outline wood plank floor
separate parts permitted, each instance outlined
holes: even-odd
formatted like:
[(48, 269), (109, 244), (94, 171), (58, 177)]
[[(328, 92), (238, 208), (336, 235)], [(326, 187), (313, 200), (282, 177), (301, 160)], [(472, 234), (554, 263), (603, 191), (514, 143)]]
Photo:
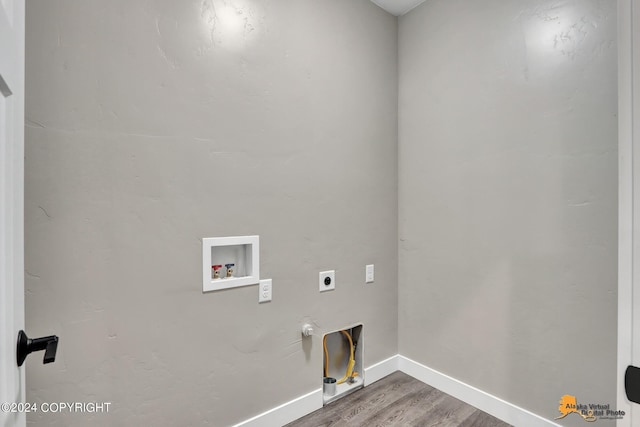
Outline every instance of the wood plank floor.
[(387, 377), (336, 401), (306, 416), (287, 425), (286, 427), (376, 427), (380, 426), (453, 427), (509, 427), (506, 423), (409, 376), (401, 372), (395, 372)]

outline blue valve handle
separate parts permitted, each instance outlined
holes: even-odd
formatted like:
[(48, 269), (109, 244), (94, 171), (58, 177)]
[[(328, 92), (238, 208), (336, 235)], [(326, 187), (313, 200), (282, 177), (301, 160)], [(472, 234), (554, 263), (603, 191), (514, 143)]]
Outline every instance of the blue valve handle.
[(233, 277), (233, 272), (232, 267), (236, 264), (230, 263), (226, 264), (225, 265), (227, 272), (226, 277), (228, 278)]

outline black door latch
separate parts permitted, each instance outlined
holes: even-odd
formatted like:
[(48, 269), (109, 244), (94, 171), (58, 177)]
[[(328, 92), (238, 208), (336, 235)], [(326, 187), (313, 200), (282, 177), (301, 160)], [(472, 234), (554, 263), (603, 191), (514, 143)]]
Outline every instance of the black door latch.
[(627, 398), (630, 402), (640, 403), (640, 368), (633, 366), (628, 366), (625, 373), (625, 390)]
[(45, 350), (43, 363), (45, 364), (54, 362), (56, 354), (59, 337), (55, 336), (51, 336), (33, 339), (28, 338), (26, 334), (23, 330), (20, 330), (18, 335), (17, 350), (17, 362), (18, 366), (22, 366), (27, 356), (31, 353), (35, 351)]

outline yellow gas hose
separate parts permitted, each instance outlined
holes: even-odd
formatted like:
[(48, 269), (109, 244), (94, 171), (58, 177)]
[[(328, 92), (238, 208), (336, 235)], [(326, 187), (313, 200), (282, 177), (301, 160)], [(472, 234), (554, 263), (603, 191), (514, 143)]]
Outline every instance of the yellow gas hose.
[[(341, 384), (345, 382), (348, 378), (357, 376), (357, 372), (353, 371), (355, 365), (355, 361), (354, 346), (352, 339), (349, 333), (343, 330), (342, 329), (341, 333), (346, 337), (349, 342), (350, 346), (350, 352), (349, 359), (346, 372), (344, 376), (335, 383), (337, 384)], [(323, 340), (323, 346), (325, 358), (324, 375), (326, 377), (328, 376), (329, 364), (329, 359), (328, 352), (326, 344), (326, 334)]]

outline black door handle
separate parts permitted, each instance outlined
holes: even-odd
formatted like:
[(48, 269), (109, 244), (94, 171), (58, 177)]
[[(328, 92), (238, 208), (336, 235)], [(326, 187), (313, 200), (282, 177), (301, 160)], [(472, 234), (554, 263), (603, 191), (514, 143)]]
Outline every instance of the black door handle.
[(628, 366), (625, 373), (625, 390), (627, 398), (630, 402), (640, 403), (640, 368), (633, 366)]
[(17, 350), (17, 362), (18, 366), (22, 366), (27, 356), (31, 353), (35, 351), (45, 350), (43, 363), (45, 364), (54, 362), (56, 354), (58, 342), (58, 336), (51, 336), (34, 339), (30, 339), (23, 330), (20, 330), (18, 335)]

